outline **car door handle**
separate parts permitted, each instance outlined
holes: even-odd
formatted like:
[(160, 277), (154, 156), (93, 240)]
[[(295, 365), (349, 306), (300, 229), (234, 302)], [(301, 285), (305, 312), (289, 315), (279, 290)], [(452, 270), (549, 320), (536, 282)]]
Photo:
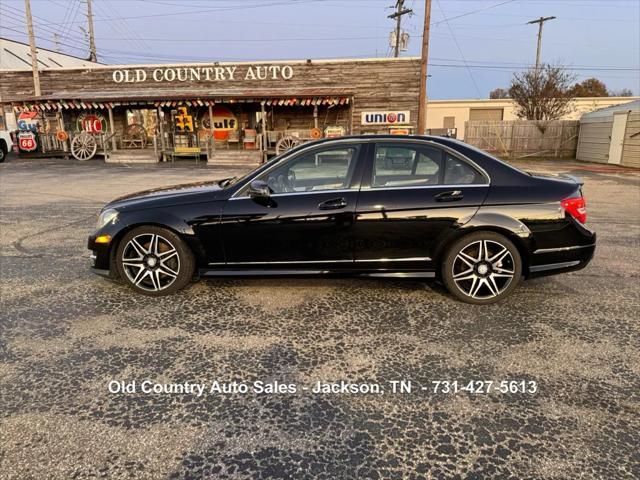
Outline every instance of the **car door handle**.
[(345, 208), (347, 205), (346, 199), (341, 197), (342, 198), (336, 198), (328, 200), (319, 204), (318, 207), (321, 210), (332, 210)]
[(448, 191), (440, 193), (434, 196), (434, 199), (439, 202), (451, 201), (455, 201), (463, 199), (463, 194), (461, 190), (451, 190), (453, 191)]

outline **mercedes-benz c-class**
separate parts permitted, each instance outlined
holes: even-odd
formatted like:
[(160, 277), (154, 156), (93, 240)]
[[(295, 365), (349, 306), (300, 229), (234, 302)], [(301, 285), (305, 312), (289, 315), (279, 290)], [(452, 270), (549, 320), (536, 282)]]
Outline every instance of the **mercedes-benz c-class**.
[(545, 176), (524, 172), (465, 143), (444, 137), (375, 135), (321, 140), (300, 145), (271, 160), (241, 178), (175, 186), (136, 193), (111, 201), (100, 213), (97, 231), (88, 240), (94, 271), (123, 282), (139, 293), (162, 296), (179, 290), (193, 280), (205, 276), (322, 275), (436, 278), (459, 300), (477, 304), (492, 303), (510, 294), (523, 279), (581, 269), (589, 263), (595, 251), (596, 234), (586, 225), (586, 206), (580, 182), (571, 176)]

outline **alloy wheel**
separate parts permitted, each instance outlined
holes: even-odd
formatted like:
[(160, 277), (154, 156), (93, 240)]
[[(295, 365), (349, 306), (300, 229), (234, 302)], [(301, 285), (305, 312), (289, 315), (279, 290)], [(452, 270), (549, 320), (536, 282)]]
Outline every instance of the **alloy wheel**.
[(122, 268), (130, 281), (137, 287), (152, 292), (163, 290), (170, 286), (177, 279), (180, 272), (180, 258), (176, 247), (164, 237), (156, 234), (149, 233), (138, 235), (131, 239), (123, 249), (121, 258)]
[(507, 247), (494, 240), (478, 240), (468, 244), (460, 250), (453, 261), (452, 270), (452, 278), (459, 290), (467, 296), (477, 300), (485, 300), (493, 298), (505, 291), (514, 279), (515, 271), (515, 264), (513, 256)]

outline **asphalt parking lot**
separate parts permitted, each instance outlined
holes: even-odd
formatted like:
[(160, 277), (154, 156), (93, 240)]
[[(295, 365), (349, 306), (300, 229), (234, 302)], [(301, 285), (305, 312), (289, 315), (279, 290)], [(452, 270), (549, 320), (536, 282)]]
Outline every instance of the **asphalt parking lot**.
[[(640, 176), (636, 173), (566, 162), (530, 163), (534, 170), (570, 172), (584, 178), (590, 223), (599, 235), (595, 260), (584, 271), (525, 282), (511, 297), (498, 305), (479, 307), (458, 303), (438, 285), (418, 281), (346, 279), (251, 279), (202, 281), (174, 296), (154, 300), (90, 274), (85, 240), (94, 227), (98, 208), (115, 196), (152, 187), (239, 174), (204, 166), (132, 166), (58, 160), (19, 160), (14, 157), (0, 166), (1, 335), (0, 342), (0, 478), (416, 478), (611, 479), (640, 478), (640, 324)], [(431, 381), (520, 380), (537, 382), (537, 393), (460, 393), (365, 394), (213, 394), (112, 394), (107, 385), (112, 379), (163, 382), (229, 381), (306, 382), (344, 380), (385, 384), (396, 379), (429, 385)]]

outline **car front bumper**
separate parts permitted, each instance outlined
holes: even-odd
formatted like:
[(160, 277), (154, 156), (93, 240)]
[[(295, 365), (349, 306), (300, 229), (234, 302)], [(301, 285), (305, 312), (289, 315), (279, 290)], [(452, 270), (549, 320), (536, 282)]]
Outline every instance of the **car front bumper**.
[(106, 271), (108, 275), (110, 268), (110, 244), (95, 243), (97, 235), (92, 235), (88, 237), (87, 247), (91, 252), (90, 257), (90, 266), (92, 271), (97, 270)]

